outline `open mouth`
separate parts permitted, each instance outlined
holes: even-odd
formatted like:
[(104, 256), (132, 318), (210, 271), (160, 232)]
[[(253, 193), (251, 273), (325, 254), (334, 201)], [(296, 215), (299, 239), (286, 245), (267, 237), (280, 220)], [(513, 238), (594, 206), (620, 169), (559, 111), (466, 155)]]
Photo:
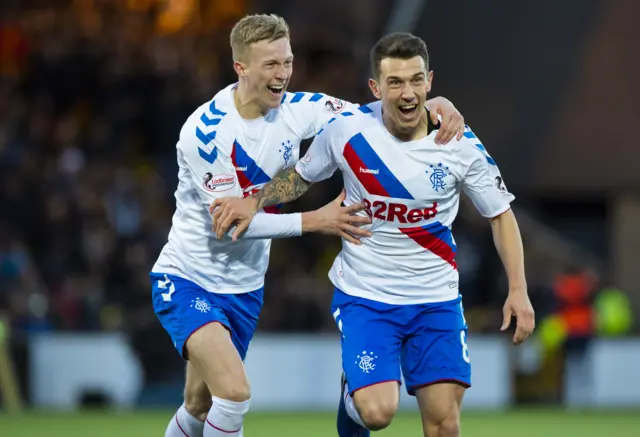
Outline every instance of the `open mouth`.
[(268, 85), (267, 87), (271, 94), (275, 96), (281, 96), (284, 90), (284, 85)]
[(407, 115), (412, 115), (417, 111), (418, 105), (416, 104), (412, 104), (414, 105), (403, 105), (398, 107), (399, 110), (402, 114)]

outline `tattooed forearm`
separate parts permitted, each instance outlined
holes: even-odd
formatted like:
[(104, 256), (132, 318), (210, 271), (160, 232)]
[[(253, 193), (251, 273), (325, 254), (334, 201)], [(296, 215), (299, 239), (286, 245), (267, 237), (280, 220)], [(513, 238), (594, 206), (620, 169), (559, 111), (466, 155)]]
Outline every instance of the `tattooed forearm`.
[(280, 172), (258, 192), (252, 196), (257, 199), (257, 211), (265, 207), (293, 201), (299, 198), (307, 191), (311, 184), (303, 179), (296, 171), (293, 166)]

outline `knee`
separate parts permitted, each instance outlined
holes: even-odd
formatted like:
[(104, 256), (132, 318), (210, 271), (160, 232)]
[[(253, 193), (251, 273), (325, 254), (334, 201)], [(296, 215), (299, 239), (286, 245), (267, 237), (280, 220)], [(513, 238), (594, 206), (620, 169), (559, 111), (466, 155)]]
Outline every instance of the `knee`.
[[(429, 428), (432, 430), (429, 434), (429, 437), (458, 437), (460, 434), (460, 427), (459, 418), (457, 414), (452, 414), (443, 416), (437, 420), (431, 421)], [(425, 433), (425, 437), (428, 435)]]
[(191, 390), (187, 388), (184, 393), (184, 401), (185, 407), (188, 413), (199, 420), (204, 420), (212, 406), (212, 400), (208, 391), (196, 390)]
[(232, 384), (225, 388), (222, 392), (220, 397), (230, 401), (237, 402), (246, 402), (250, 400), (251, 396), (250, 387), (246, 381), (240, 383)]
[(372, 431), (376, 431), (381, 430), (389, 426), (397, 410), (397, 405), (391, 402), (380, 400), (369, 402), (362, 402), (362, 405), (357, 405), (357, 408), (360, 414), (362, 420), (368, 429)]

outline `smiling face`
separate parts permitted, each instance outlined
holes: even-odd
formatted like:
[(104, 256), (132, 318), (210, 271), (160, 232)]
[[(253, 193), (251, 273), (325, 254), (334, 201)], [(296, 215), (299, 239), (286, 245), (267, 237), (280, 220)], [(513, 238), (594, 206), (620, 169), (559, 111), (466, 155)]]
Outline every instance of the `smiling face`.
[(270, 110), (279, 106), (290, 80), (293, 69), (293, 56), (290, 44), (289, 28), (284, 19), (275, 15), (261, 15), (249, 15), (240, 20), (234, 27), (230, 37), (235, 69), (242, 89), (242, 100), (241, 104), (249, 108), (246, 112), (264, 114)]
[(383, 114), (387, 128), (395, 135), (404, 138), (412, 138), (416, 132), (427, 126), (425, 103), (432, 84), (433, 73), (428, 71), (428, 55), (426, 45), (421, 39), (407, 33), (397, 33), (382, 38), (371, 51), (371, 59), (374, 78), (369, 80), (369, 85), (374, 96), (382, 101)]
[(246, 55), (246, 62), (241, 63), (241, 80), (245, 81), (250, 100), (264, 110), (273, 109), (279, 106), (290, 80), (293, 70), (293, 55), (288, 37), (273, 41), (263, 40), (250, 45)]
[(425, 104), (431, 86), (432, 72), (427, 71), (423, 58), (418, 56), (409, 59), (385, 58), (380, 62), (380, 76), (378, 81), (372, 79), (369, 84), (375, 96), (382, 100), (383, 112), (393, 127), (394, 131), (408, 133), (419, 128), (426, 115)]

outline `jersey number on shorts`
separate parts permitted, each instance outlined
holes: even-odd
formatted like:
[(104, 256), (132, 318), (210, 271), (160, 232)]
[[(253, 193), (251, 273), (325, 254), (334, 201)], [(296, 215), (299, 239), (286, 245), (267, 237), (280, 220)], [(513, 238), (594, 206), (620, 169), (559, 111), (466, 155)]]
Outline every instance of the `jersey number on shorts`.
[(168, 287), (169, 292), (167, 293), (162, 293), (162, 297), (165, 302), (169, 302), (173, 299), (171, 299), (171, 295), (175, 292), (175, 286), (173, 282), (165, 275), (165, 281), (159, 280), (158, 281), (158, 288), (161, 289), (167, 289)]
[(338, 308), (334, 311), (333, 316), (335, 321), (336, 321), (339, 331), (342, 333), (342, 320), (340, 320), (338, 319), (340, 315), (340, 309)]
[(470, 363), (470, 360), (468, 346), (466, 340), (466, 333), (464, 329), (460, 333), (460, 339), (462, 346), (462, 354), (463, 358), (466, 363)]

